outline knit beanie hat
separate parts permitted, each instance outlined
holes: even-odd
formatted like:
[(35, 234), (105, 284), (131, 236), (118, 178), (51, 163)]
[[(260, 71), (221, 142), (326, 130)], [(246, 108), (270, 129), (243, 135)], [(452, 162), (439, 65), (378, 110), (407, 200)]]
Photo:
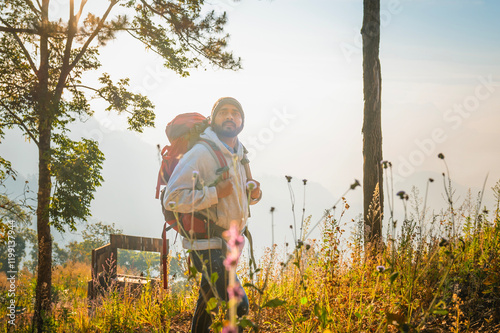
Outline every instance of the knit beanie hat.
[(217, 114), (217, 113), (224, 104), (228, 104), (232, 105), (236, 107), (240, 113), (242, 118), (242, 126), (244, 123), (244, 113), (241, 105), (235, 98), (229, 97), (222, 97), (216, 101), (212, 109), (211, 116), (211, 121), (213, 122)]

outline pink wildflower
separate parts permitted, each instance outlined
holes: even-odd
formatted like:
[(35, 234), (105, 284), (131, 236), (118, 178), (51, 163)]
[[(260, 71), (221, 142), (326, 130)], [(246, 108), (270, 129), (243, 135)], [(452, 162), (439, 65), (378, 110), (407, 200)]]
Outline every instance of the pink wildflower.
[(239, 254), (237, 253), (230, 252), (227, 256), (223, 263), (224, 263), (225, 269), (229, 271), (232, 268), (236, 268), (239, 258)]
[(240, 233), (236, 224), (232, 223), (230, 229), (224, 232), (223, 235), (228, 241), (228, 244), (230, 248), (236, 248), (240, 250), (238, 251), (241, 251), (244, 245), (244, 238)]
[(222, 331), (222, 333), (238, 333), (238, 331), (236, 327), (229, 325), (231, 326), (225, 326)]
[(230, 299), (235, 299), (239, 302), (243, 297), (244, 295), (244, 291), (240, 285), (238, 284), (234, 284), (236, 285), (230, 285), (227, 290), (228, 291), (228, 295)]

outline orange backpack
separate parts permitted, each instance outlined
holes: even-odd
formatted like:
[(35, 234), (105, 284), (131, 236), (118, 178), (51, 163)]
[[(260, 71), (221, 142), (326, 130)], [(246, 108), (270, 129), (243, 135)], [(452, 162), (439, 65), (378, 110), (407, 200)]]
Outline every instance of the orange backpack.
[(205, 145), (212, 154), (217, 162), (219, 167), (215, 172), (220, 175), (220, 179), (227, 179), (229, 176), (227, 163), (220, 148), (213, 142), (205, 139), (201, 139), (200, 135), (209, 125), (209, 119), (198, 113), (184, 113), (177, 116), (167, 124), (165, 131), (170, 144), (165, 146), (161, 151), (162, 161), (158, 175), (155, 198), (160, 200), (165, 221), (162, 234), (163, 243), (162, 260), (164, 279), (164, 287), (167, 288), (167, 269), (166, 265), (167, 253), (167, 247), (166, 234), (169, 230), (174, 229), (183, 236), (198, 239), (209, 238), (207, 231), (207, 223), (210, 223), (210, 230), (216, 230), (220, 229), (212, 221), (208, 221), (204, 216), (196, 212), (184, 214), (175, 214), (171, 211), (166, 209), (163, 204), (163, 199), (165, 192), (165, 188), (161, 191), (161, 187), (167, 185), (170, 178), (181, 157), (197, 143)]

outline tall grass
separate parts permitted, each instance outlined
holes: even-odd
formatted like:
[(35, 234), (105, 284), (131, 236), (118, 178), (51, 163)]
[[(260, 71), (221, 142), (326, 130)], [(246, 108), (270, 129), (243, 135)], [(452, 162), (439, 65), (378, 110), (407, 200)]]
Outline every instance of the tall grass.
[[(399, 196), (408, 211), (398, 230), (392, 230), (396, 224), (390, 219), (384, 246), (376, 255), (367, 256), (363, 241), (362, 220), (351, 222), (358, 227), (353, 235), (346, 235), (341, 219), (348, 206), (346, 201), (342, 202), (341, 217), (335, 218), (331, 209), (322, 222), (320, 236), (314, 240), (297, 239), (295, 244), (269, 247), (259, 261), (256, 269), (240, 263), (239, 273), (250, 300), (250, 312), (246, 320), (239, 323), (248, 331), (261, 332), (499, 332), (500, 326), (500, 181), (493, 189), (497, 200), (496, 207), (489, 211), (481, 207), (482, 192), (476, 199), (470, 195), (460, 204), (451, 198), (449, 207), (438, 214), (427, 213), (427, 195), (422, 199), (417, 191)], [(139, 295), (111, 288), (95, 305), (97, 311), (89, 312), (86, 296), (87, 282), (90, 277), (90, 265), (70, 263), (54, 270), (54, 314), (50, 324), (54, 332), (187, 332), (197, 297), (197, 281), (185, 279), (170, 281), (171, 289), (166, 291), (149, 283)], [(34, 276), (24, 269), (19, 276), (16, 302), (19, 307), (15, 329), (5, 321), (6, 311), (3, 305), (0, 310), (2, 332), (29, 332), (34, 296)], [(312, 226), (310, 219), (302, 218), (299, 235), (307, 235)], [(2, 287), (1, 302), (5, 302), (6, 278), (2, 275), (0, 282)], [(446, 180), (447, 191), (452, 189)]]
[[(255, 331), (284, 332), (379, 332), (393, 331), (410, 332), (414, 331), (431, 332), (498, 332), (500, 327), (500, 222), (498, 209), (491, 215), (488, 211), (463, 210), (471, 205), (470, 198), (460, 208), (452, 207), (441, 214), (436, 232), (423, 235), (418, 225), (420, 221), (406, 217), (402, 224), (400, 235), (392, 242), (386, 242), (382, 251), (375, 256), (365, 256), (359, 242), (353, 241), (348, 248), (343, 250), (340, 245), (343, 232), (340, 225), (332, 216), (328, 216), (323, 227), (321, 239), (311, 243), (309, 247), (297, 247), (292, 258), (284, 268), (272, 262), (271, 250), (267, 251), (261, 261), (261, 266), (271, 267), (276, 274), (262, 273), (249, 297), (254, 310), (250, 317), (258, 327)], [(278, 299), (284, 302), (280, 307), (263, 306), (268, 299)], [(408, 201), (411, 196), (404, 196), (402, 200)], [(264, 280), (267, 285), (263, 292), (260, 286), (264, 287)]]

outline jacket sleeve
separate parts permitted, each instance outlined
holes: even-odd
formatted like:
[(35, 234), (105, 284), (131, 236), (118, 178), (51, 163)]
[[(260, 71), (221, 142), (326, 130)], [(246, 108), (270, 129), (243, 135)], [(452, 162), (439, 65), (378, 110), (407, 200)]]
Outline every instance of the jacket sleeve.
[(213, 166), (213, 158), (207, 150), (202, 146), (196, 146), (183, 156), (174, 170), (167, 185), (163, 203), (165, 209), (182, 213), (187, 213), (204, 210), (218, 203), (217, 192), (215, 186), (207, 186), (211, 183), (210, 179), (214, 177), (210, 174), (215, 172), (216, 167)]

